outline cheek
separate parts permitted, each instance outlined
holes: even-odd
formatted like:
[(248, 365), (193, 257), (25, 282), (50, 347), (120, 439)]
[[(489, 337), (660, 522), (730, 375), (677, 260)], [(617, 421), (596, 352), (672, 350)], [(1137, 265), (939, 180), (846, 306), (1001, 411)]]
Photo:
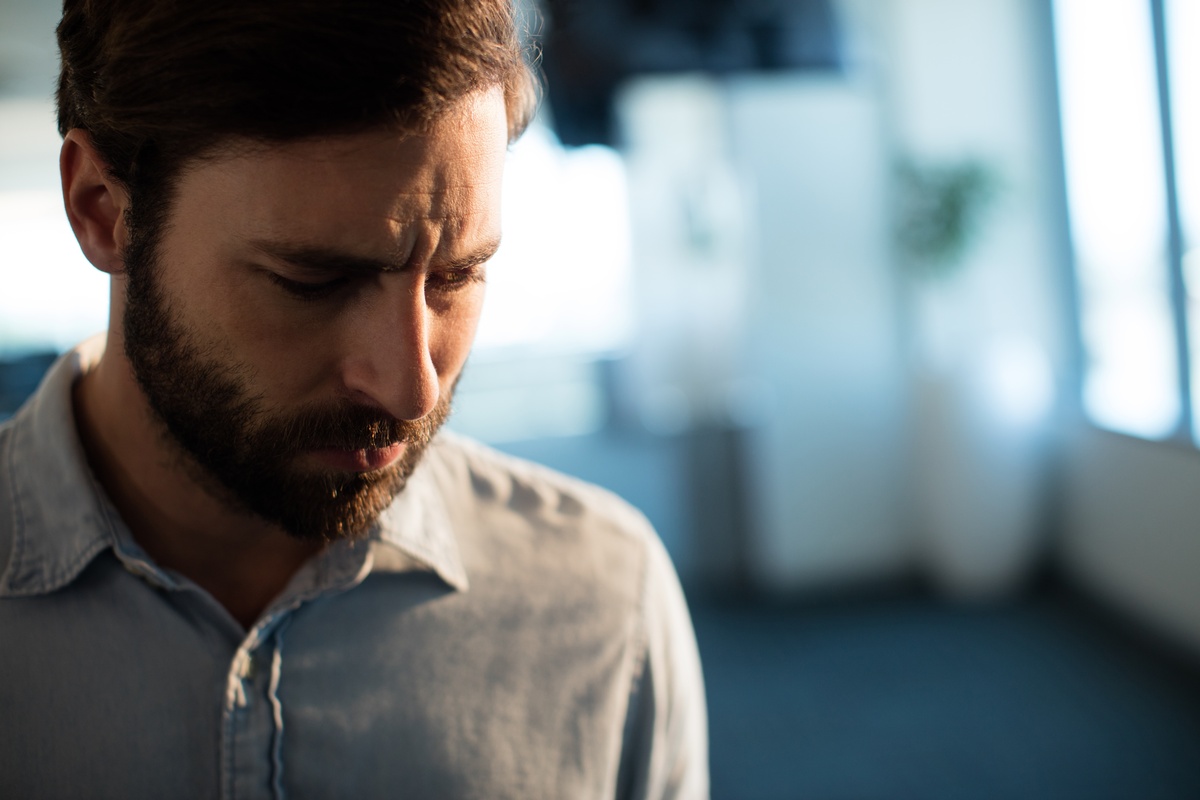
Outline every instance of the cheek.
[(481, 287), (470, 292), (470, 296), (455, 304), (453, 308), (431, 320), (430, 357), (443, 383), (453, 382), (464, 365), (473, 343), (483, 304), (484, 293)]
[(181, 317), (198, 330), (208, 331), (210, 340), (217, 345), (222, 338), (233, 344), (287, 336), (289, 332), (281, 317), (273, 313), (270, 303), (265, 303), (261, 288), (252, 273), (227, 266), (220, 253), (210, 253), (197, 245), (188, 247), (188, 239), (181, 236), (171, 240), (171, 247), (164, 251), (160, 271), (167, 282), (163, 285)]
[(215, 324), (221, 328), (229, 345), (238, 351), (248, 363), (261, 373), (303, 378), (306, 373), (317, 370), (331, 357), (331, 321), (313, 313), (298, 313), (293, 309), (285, 309), (264, 300), (259, 291), (231, 292), (223, 307), (213, 310)]
[(209, 331), (208, 340), (249, 370), (256, 391), (260, 391), (269, 403), (311, 400), (322, 391), (336, 365), (337, 315), (319, 314), (316, 310), (289, 308), (253, 278), (233, 275), (224, 285), (217, 302), (206, 304), (202, 321)]

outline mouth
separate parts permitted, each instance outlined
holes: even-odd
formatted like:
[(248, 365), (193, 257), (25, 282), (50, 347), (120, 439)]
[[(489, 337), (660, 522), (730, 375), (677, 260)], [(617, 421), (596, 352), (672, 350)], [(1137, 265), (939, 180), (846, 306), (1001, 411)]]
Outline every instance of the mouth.
[(403, 456), (406, 446), (404, 442), (397, 442), (382, 448), (343, 449), (335, 448), (327, 448), (310, 451), (314, 458), (327, 466), (346, 472), (367, 472), (384, 469), (393, 465)]

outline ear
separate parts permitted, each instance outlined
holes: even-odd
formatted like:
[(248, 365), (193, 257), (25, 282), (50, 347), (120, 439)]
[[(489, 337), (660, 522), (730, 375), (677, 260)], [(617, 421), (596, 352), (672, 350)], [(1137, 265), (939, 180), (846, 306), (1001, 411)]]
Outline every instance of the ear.
[(105, 162), (95, 149), (88, 134), (80, 129), (72, 129), (65, 136), (60, 155), (60, 171), (65, 208), (69, 221), (84, 254), (97, 269), (110, 274), (120, 274), (124, 268), (122, 254), (127, 243), (127, 233), (124, 217), (128, 204), (128, 195), (123, 186), (108, 176)]

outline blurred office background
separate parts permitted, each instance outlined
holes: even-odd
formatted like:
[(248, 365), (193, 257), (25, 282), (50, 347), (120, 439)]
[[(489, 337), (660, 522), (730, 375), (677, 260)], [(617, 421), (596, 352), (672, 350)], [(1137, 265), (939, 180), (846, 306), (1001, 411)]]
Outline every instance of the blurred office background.
[[(549, 82), (543, 115), (510, 155), (504, 247), (490, 269), (488, 306), (452, 425), (487, 442), (609, 486), (645, 511), (671, 551), (688, 592), (709, 683), (714, 798), (1199, 798), (1200, 790), (1200, 304), (1200, 3), (1183, 0), (546, 0), (527, 14)], [(0, 401), (0, 418), (16, 409), (55, 353), (106, 324), (106, 282), (81, 257), (60, 209), (53, 114), (55, 2), (0, 0)]]

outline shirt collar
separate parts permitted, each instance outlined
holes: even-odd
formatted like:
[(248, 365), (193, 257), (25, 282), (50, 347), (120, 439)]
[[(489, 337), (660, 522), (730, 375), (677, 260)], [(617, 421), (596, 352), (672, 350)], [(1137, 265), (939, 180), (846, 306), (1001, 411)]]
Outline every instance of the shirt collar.
[[(13, 542), (8, 566), (0, 576), (0, 596), (29, 596), (52, 592), (71, 583), (100, 552), (130, 538), (120, 518), (90, 470), (77, 433), (72, 404), (72, 388), (77, 378), (95, 366), (104, 352), (104, 335), (98, 335), (65, 354), (51, 367), (37, 392), (11, 421), (8, 448), (0, 451), (0, 508), (7, 488), (12, 512), (8, 519), (0, 518), (0, 526), (12, 526), (6, 538)], [(431, 570), (454, 588), (464, 592), (469, 586), (444, 502), (425, 458), (412, 475), (406, 488), (382, 515), (370, 533), (373, 572), (400, 572), (416, 568)]]
[(409, 479), (405, 488), (381, 515), (371, 534), (371, 539), (394, 548), (391, 552), (385, 548), (375, 548), (373, 571), (396, 572), (413, 568), (409, 558), (432, 570), (444, 581), (460, 591), (467, 591), (469, 584), (445, 502), (445, 494), (436, 483), (434, 463), (439, 454), (436, 442), (427, 452)]
[(0, 596), (28, 596), (53, 591), (71, 582), (98, 553), (110, 546), (115, 537), (111, 511), (90, 472), (75, 427), (71, 391), (77, 377), (95, 365), (103, 351), (103, 339), (97, 336), (64, 355), (51, 367), (37, 392), (12, 420), (9, 445), (0, 468), (0, 477), (7, 476), (12, 497), (11, 534), (12, 549), (8, 567), (0, 578)]

